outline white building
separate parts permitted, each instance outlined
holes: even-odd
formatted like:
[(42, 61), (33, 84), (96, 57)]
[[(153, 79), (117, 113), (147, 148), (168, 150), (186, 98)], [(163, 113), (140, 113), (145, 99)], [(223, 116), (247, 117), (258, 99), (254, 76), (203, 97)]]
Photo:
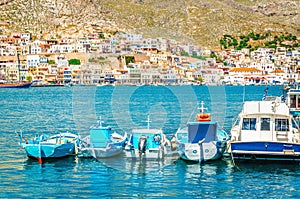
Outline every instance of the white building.
[(40, 56), (38, 55), (27, 55), (27, 67), (30, 68), (28, 67), (32, 67), (36, 68), (40, 62)]

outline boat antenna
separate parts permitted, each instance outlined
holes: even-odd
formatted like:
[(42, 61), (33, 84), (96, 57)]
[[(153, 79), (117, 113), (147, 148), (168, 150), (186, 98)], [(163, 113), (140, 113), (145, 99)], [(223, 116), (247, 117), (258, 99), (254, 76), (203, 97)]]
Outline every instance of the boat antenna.
[(102, 127), (102, 123), (105, 123), (102, 121), (102, 117), (100, 115), (98, 122), (98, 126), (96, 127)]
[(147, 121), (147, 128), (150, 129), (150, 125), (151, 121), (150, 119), (150, 115), (148, 113), (147, 119), (146, 123)]

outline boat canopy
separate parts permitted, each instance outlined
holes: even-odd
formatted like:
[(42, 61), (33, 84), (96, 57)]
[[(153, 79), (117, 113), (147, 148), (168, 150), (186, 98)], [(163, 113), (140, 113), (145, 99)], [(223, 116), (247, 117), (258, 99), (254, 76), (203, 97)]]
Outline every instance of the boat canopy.
[(90, 141), (92, 145), (92, 146), (97, 147), (106, 147), (111, 135), (111, 128), (105, 128), (101, 127), (103, 128), (94, 128), (90, 129)]

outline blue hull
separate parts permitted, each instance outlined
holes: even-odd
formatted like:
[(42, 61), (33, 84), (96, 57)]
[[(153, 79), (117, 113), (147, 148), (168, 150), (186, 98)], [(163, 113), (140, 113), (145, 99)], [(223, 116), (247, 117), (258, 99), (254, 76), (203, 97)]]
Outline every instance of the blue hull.
[(75, 147), (74, 143), (68, 143), (66, 144), (45, 145), (41, 145), (40, 148), (38, 144), (28, 144), (24, 146), (25, 149), (28, 157), (33, 158), (37, 158), (41, 157), (42, 159), (53, 158), (59, 158), (75, 154)]
[(300, 144), (295, 143), (273, 142), (234, 142), (232, 143), (231, 144), (231, 153), (234, 159), (237, 160), (255, 160), (288, 161), (300, 161)]

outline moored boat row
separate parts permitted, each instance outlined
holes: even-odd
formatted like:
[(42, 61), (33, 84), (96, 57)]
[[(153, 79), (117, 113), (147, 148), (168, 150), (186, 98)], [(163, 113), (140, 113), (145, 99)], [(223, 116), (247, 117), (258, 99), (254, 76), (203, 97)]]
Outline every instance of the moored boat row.
[[(127, 137), (127, 133), (121, 135), (113, 131), (110, 126), (102, 126), (103, 122), (100, 118), (97, 125), (90, 128), (89, 135), (81, 139), (77, 135), (71, 134), (59, 134), (51, 136), (37, 136), (32, 139), (22, 142), (22, 134), (20, 134), (20, 144), (25, 150), (28, 157), (37, 159), (41, 164), (43, 160), (57, 158), (72, 155), (77, 155), (80, 157), (92, 157), (99, 160), (116, 156), (124, 152), (124, 156), (129, 159), (150, 160), (160, 161), (169, 160), (175, 160), (179, 158), (190, 161), (201, 162), (218, 159), (222, 157), (226, 144), (225, 140), (217, 140), (217, 135), (218, 131), (216, 122), (211, 122), (206, 113), (202, 112), (201, 116), (197, 115), (198, 121), (189, 123), (187, 129), (178, 129), (177, 133), (173, 135), (171, 140), (163, 133), (162, 129), (156, 129), (150, 128), (150, 118), (148, 115), (147, 128), (134, 129)], [(202, 104), (202, 111), (204, 110), (203, 103)], [(56, 152), (57, 149), (60, 153)]]
[[(180, 158), (184, 160), (201, 163), (214, 160), (220, 159), (225, 153), (231, 156), (233, 162), (240, 161), (266, 160), (269, 161), (300, 161), (300, 139), (298, 114), (300, 109), (300, 90), (295, 89), (288, 91), (286, 101), (285, 96), (273, 97), (266, 97), (266, 88), (264, 98), (258, 101), (249, 101), (243, 102), (242, 110), (232, 128), (229, 135), (223, 130), (219, 128), (216, 121), (211, 121), (211, 115), (205, 112), (204, 102), (201, 103), (200, 112), (196, 116), (196, 121), (192, 121), (188, 122), (186, 127), (178, 129), (176, 133), (170, 138), (160, 129), (150, 128), (150, 118), (148, 115), (147, 128), (135, 128), (130, 133), (122, 135), (113, 131), (112, 127), (103, 125), (103, 121), (99, 120), (97, 125), (90, 128), (88, 137), (81, 138), (73, 134), (57, 134), (53, 136), (37, 136), (33, 139), (24, 141), (20, 140), (20, 144), (26, 151), (28, 157), (40, 160), (50, 158), (56, 158), (71, 155), (77, 155), (81, 157), (92, 157), (99, 160), (116, 156), (121, 155), (129, 159), (165, 161), (163, 160), (176, 160)], [(63, 153), (62, 147), (66, 147)], [(55, 152), (59, 148), (60, 153)], [(68, 149), (66, 144), (70, 145)]]

